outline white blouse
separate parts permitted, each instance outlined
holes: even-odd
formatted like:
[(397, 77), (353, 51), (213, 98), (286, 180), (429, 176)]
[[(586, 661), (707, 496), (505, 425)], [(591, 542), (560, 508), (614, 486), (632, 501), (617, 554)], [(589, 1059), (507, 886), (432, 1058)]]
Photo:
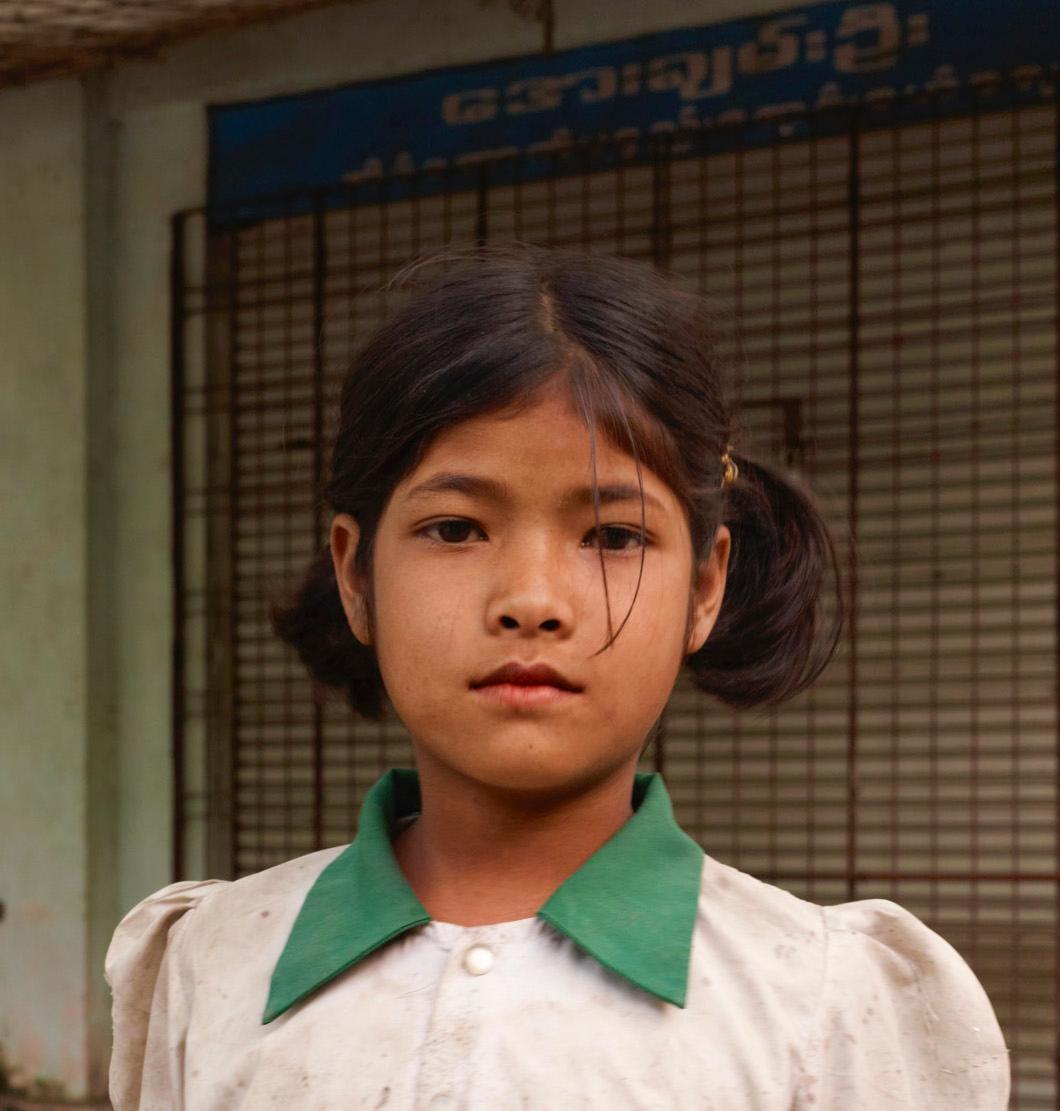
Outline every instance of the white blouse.
[(1004, 1111), (1009, 1095), (1009, 1056), (990, 1002), (971, 969), (949, 944), (902, 907), (880, 898), (820, 908), (706, 856), (676, 827), (661, 778), (638, 775), (634, 816), (533, 918), (472, 928), (431, 920), (405, 884), (388, 845), (395, 828), (417, 806), (415, 773), (400, 768), (386, 774), (366, 800), (354, 844), (313, 853), (235, 882), (183, 882), (166, 887), (137, 905), (116, 929), (105, 963), (115, 1002), (111, 1094), (115, 1111), (256, 1111), (270, 1108), (353, 1109), (716, 1109), (720, 1111)]

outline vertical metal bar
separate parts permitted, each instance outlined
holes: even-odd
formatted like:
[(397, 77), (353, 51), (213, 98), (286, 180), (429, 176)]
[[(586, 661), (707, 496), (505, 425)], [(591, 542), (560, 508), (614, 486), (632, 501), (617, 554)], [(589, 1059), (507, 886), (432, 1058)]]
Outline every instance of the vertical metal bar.
[[(346, 266), (345, 281), (347, 290), (344, 362), (348, 365), (352, 349), (357, 345), (361, 300), (358, 284), (360, 279), (358, 234), (360, 230), (360, 215), (361, 189), (355, 186), (346, 214), (345, 258)], [(350, 824), (343, 827), (352, 836), (360, 801), (358, 773), (360, 769), (359, 753), (360, 745), (348, 744), (344, 746), (347, 762), (346, 809)], [(314, 472), (321, 468), (321, 462), (314, 458)], [(343, 246), (335, 242), (336, 253), (341, 255)], [(315, 434), (315, 442), (320, 444), (320, 431)], [(314, 429), (320, 427), (314, 415)]]
[[(656, 267), (661, 268), (668, 266), (670, 256), (671, 228), (670, 195), (670, 164), (671, 150), (668, 136), (663, 135), (653, 137), (651, 149), (653, 161), (652, 186), (652, 218), (651, 235), (653, 262)], [(655, 770), (661, 774), (665, 772), (667, 711), (665, 707), (658, 724), (653, 755)]]
[[(262, 411), (272, 408), (278, 399), (285, 414), (290, 412), (290, 381), (294, 365), (293, 344), (293, 320), (295, 308), (292, 285), (294, 262), (292, 241), (294, 233), (293, 205), (289, 203), (282, 217), (281, 307), (282, 313), (282, 386), (273, 393), (263, 379), (261, 393), (258, 402)], [(294, 856), (297, 842), (297, 801), (301, 793), (295, 786), (295, 757), (291, 737), (290, 688), (285, 675), (284, 688), (276, 714), (280, 727), (280, 741), (284, 774), (282, 784), (282, 821), (283, 839), (281, 852), (284, 857)], [(289, 514), (288, 464), (285, 450), (281, 448), (284, 472), (280, 485), (285, 489), (276, 498), (283, 506), (283, 513)], [(266, 440), (259, 445), (262, 464), (258, 480), (266, 482), (268, 445)], [(281, 529), (284, 566), (289, 565), (288, 529)], [(258, 641), (262, 646), (262, 638), (259, 632)], [(265, 737), (259, 742), (265, 747)], [(282, 391), (281, 398), (273, 398)]]
[(422, 191), (423, 177), (421, 171), (409, 178), (410, 235), (410, 245), (409, 250), (410, 256), (414, 258), (420, 255), (422, 248), (421, 215), (422, 201), (421, 197)]
[[(1010, 786), (1009, 801), (1011, 839), (1010, 868), (1013, 878), (1019, 875), (1024, 850), (1021, 841), (1023, 826), (1020, 820), (1019, 786), (1021, 777), (1020, 758), (1023, 742), (1019, 687), (1021, 646), (1020, 627), (1021, 607), (1020, 575), (1011, 574), (1008, 604), (1010, 608), (1009, 671)], [(1013, 194), (1010, 221), (1014, 297), (1021, 298), (1025, 288), (1022, 267), (1022, 215), (1024, 207), (1023, 188), (1026, 172), (1022, 142), (1022, 113), (1016, 108), (1012, 111), (1013, 174)], [(1022, 391), (1023, 365), (1020, 339), (1021, 323), (1018, 311), (1011, 312), (1010, 355), (1013, 370), (1009, 419), (1009, 451), (1012, 461), (1020, 458), (1020, 414), (1023, 407)], [(1009, 467), (1009, 555), (1012, 568), (1023, 567), (1021, 514), (1022, 488), (1020, 466)], [(1009, 890), (1009, 937), (1018, 938), (1023, 910), (1018, 895), (1020, 887), (1017, 879)], [(1009, 983), (1015, 987), (1021, 980), (1023, 955), (1019, 944), (1011, 944), (1009, 956)], [(1012, 993), (1010, 1027), (1019, 1032), (1025, 1023), (1020, 1009), (1024, 997), (1018, 988)], [(979, 937), (973, 937), (973, 962), (980, 952)], [(1015, 1090), (1020, 1073), (1017, 1069), (1012, 1079)]]
[(453, 187), (453, 178), (454, 174), (453, 165), (451, 161), (446, 164), (443, 173), (444, 188), (442, 194), (442, 243), (447, 245), (452, 242), (453, 234), (453, 219), (452, 202), (454, 194)]
[[(324, 217), (322, 198), (319, 192), (315, 198), (313, 213), (313, 431), (314, 553), (320, 553), (324, 543), (324, 494), (322, 488), (324, 479), (323, 432), (324, 386), (324, 304), (327, 262)], [(323, 709), (319, 700), (314, 697), (312, 709), (313, 849), (323, 848), (324, 806), (324, 732)]]
[(860, 465), (859, 442), (860, 403), (859, 382), (860, 304), (859, 260), (860, 142), (860, 121), (856, 111), (852, 114), (849, 132), (848, 206), (849, 294), (848, 331), (848, 506), (849, 536), (847, 562), (849, 608), (848, 651), (847, 779), (846, 846), (846, 898), (854, 901), (857, 890), (858, 708), (858, 577), (857, 554)]
[[(232, 299), (235, 231), (206, 229), (206, 320), (201, 419), (203, 458), (201, 480), (202, 549), (203, 649), (201, 680), (206, 832), (205, 868), (210, 876), (233, 877), (232, 818), (235, 795), (233, 731), (234, 716), (231, 611), (236, 599), (232, 581), (232, 537), (226, 499), (231, 495), (231, 432), (227, 388), (235, 353), (233, 332), (236, 322)], [(186, 526), (191, 517), (190, 504), (185, 514)]]
[(525, 151), (513, 168), (514, 173), (512, 211), (513, 234), (516, 241), (521, 241), (525, 240), (524, 227), (524, 188), (527, 176), (527, 165), (529, 160)]
[[(941, 585), (944, 580), (945, 557), (941, 551), (943, 432), (942, 414), (945, 379), (943, 348), (945, 331), (942, 322), (943, 289), (941, 229), (944, 218), (942, 206), (942, 147), (939, 121), (936, 115), (932, 122), (931, 141), (931, 168), (933, 187), (931, 194), (931, 262), (932, 266), (929, 401), (930, 414), (929, 467), (929, 531), (932, 538), (931, 579), (928, 602), (929, 622), (929, 652), (927, 664), (927, 694), (928, 712), (927, 731), (929, 766), (928, 803), (929, 869), (933, 873), (937, 872), (939, 837), (939, 758), (940, 742), (945, 727), (938, 693), (942, 667), (940, 648), (944, 616)], [(932, 918), (936, 922), (939, 911), (937, 880), (931, 879), (929, 887), (929, 905)]]
[[(782, 206), (781, 185), (782, 172), (781, 155), (781, 139), (775, 129), (769, 151), (769, 166), (768, 170), (770, 217), (769, 285), (770, 305), (769, 397), (774, 404), (778, 401), (782, 389), (780, 369), (781, 361), (781, 325), (783, 296), (781, 278), (781, 242), (783, 234), (780, 211)], [(778, 868), (778, 731), (778, 716), (776, 708), (766, 710), (767, 730), (767, 811), (766, 846), (769, 873), (775, 875)], [(781, 446), (777, 456), (784, 457), (786, 444)]]
[[(734, 260), (733, 269), (734, 278), (733, 301), (736, 324), (737, 355), (742, 350), (743, 338), (742, 332), (748, 288), (748, 264), (746, 205), (748, 173), (744, 132), (735, 150), (733, 174), (734, 206), (733, 243)], [(744, 803), (744, 740), (741, 716), (735, 713), (731, 715), (729, 731), (733, 814), (732, 863), (739, 867), (745, 842), (742, 814)], [(736, 385), (735, 408), (737, 420), (741, 420), (744, 396), (739, 376)]]
[[(1056, 504), (1055, 512), (1054, 577), (1056, 631), (1060, 637), (1060, 107), (1054, 107), (1054, 150), (1053, 154), (1054, 188), (1054, 337), (1054, 438), (1053, 449)], [(1060, 859), (1060, 731), (1058, 731), (1054, 753), (1056, 776), (1054, 786), (1055, 805), (1054, 826), (1054, 861)], [(1056, 1106), (1060, 1110), (1060, 1028), (1054, 1038), (1053, 1079), (1057, 1102)], [(1060, 874), (1055, 889), (1054, 912), (1054, 955), (1060, 948)], [(1060, 651), (1054, 660), (1054, 721), (1060, 721)], [(1054, 959), (1054, 1010), (1060, 1006), (1060, 960)]]
[(488, 164), (484, 162), (479, 165), (477, 188), (476, 205), (476, 242), (480, 247), (486, 244), (488, 236)]
[[(399, 217), (400, 208), (392, 212), (390, 189), (392, 178), (384, 176), (378, 181), (378, 216), (379, 224), (377, 236), (379, 267), (381, 273), (390, 275), (391, 217)], [(388, 764), (388, 736), (386, 714), (382, 720), (378, 722), (374, 732), (375, 774), (379, 774)], [(378, 304), (381, 318), (387, 317), (388, 293), (388, 286), (384, 285), (379, 287), (379, 297)]]
[(238, 365), (239, 351), (239, 294), (240, 272), (239, 232), (233, 231), (229, 236), (229, 252), (227, 302), (229, 345), (226, 364), (226, 407), (228, 423), (228, 514), (223, 526), (228, 538), (228, 580), (230, 595), (224, 610), (224, 640), (227, 650), (227, 723), (231, 731), (228, 741), (231, 750), (229, 796), (231, 800), (228, 855), (233, 876), (240, 876), (239, 841), (239, 824), (242, 810), (239, 788), (241, 751), (240, 722), (241, 714), (237, 636), (239, 597), (236, 585), (239, 581), (237, 524), (241, 509), (239, 493)]
[(592, 159), (596, 151), (584, 148), (578, 153), (579, 189), (578, 241), (581, 250), (588, 252), (593, 247), (592, 202), (590, 185), (591, 175)]
[(651, 237), (653, 264), (660, 269), (667, 268), (670, 260), (672, 235), (670, 201), (670, 138), (664, 134), (651, 137), (652, 177), (652, 214)]
[[(252, 324), (248, 321), (249, 336), (246, 375), (236, 379), (240, 391), (246, 390), (247, 412), (252, 415), (240, 431), (237, 416), (233, 411), (233, 486), (245, 480), (249, 514), (232, 513), (233, 547), (233, 589), (243, 579), (247, 568), (240, 566), (235, 554), (242, 538), (258, 566), (266, 547), (266, 507), (262, 460), (266, 435), (267, 360), (272, 351), (272, 337), (268, 335), (269, 322), (271, 222), (261, 222), (255, 226), (252, 279), (254, 291)], [(270, 752), (264, 741), (267, 709), (263, 643), (248, 622), (241, 625), (239, 618), (253, 613), (252, 604), (248, 606), (237, 589), (234, 621), (237, 668), (243, 663), (252, 695), (244, 702), (241, 689), (236, 688), (236, 733), (245, 722), (249, 749), (254, 758), (256, 795), (253, 831), (255, 835), (254, 852), (248, 864), (251, 871), (263, 868), (269, 855), (271, 827), (280, 825), (286, 816), (276, 814), (277, 789), (270, 775)], [(237, 451), (237, 436), (242, 439), (243, 459)], [(281, 763), (279, 780), (286, 770)]]
[[(971, 250), (970, 299), (971, 303), (970, 414), (969, 458), (971, 499), (970, 514), (971, 575), (972, 583), (970, 684), (972, 717), (970, 735), (970, 797), (969, 860), (971, 876), (969, 907), (971, 937), (974, 942), (979, 930), (980, 894), (978, 873), (982, 866), (979, 828), (982, 817), (980, 804), (981, 776), (980, 751), (984, 717), (981, 684), (989, 666), (983, 658), (985, 652), (983, 632), (983, 477), (981, 459), (983, 434), (982, 407), (982, 386), (984, 354), (982, 301), (984, 238), (991, 233), (984, 232), (983, 207), (983, 177), (990, 173), (981, 166), (984, 159), (981, 112), (976, 104), (971, 115), (973, 180), (971, 184)], [(938, 887), (934, 884), (932, 914), (938, 914)], [(938, 871), (938, 861), (932, 858), (933, 871)]]
[[(902, 321), (901, 317), (903, 261), (904, 250), (901, 140), (902, 130), (892, 126), (889, 133), (891, 162), (890, 171), (890, 297), (891, 301), (890, 468), (889, 510), (894, 522), (891, 528), (889, 600), (889, 670), (888, 727), (890, 732), (888, 778), (889, 868), (896, 873), (900, 871), (901, 794), (900, 790), (902, 733), (901, 663), (902, 595), (897, 579), (905, 557), (902, 530), (903, 490), (903, 410), (901, 396), (902, 364)], [(937, 163), (932, 162), (932, 179), (936, 186), (932, 200), (938, 197)], [(898, 885), (892, 882), (888, 897), (899, 898)], [(932, 238), (938, 235), (938, 222), (933, 217), (931, 225)], [(937, 264), (938, 254), (932, 249), (932, 266)], [(931, 324), (937, 335), (937, 325)]]
[(541, 0), (542, 6), (543, 38), (543, 54), (553, 54), (555, 42), (555, 9), (554, 0)]
[[(820, 214), (822, 195), (819, 175), (821, 152), (818, 115), (814, 114), (809, 118), (810, 132), (808, 147), (809, 163), (809, 296), (810, 318), (809, 341), (809, 378), (807, 386), (807, 412), (811, 443), (816, 444), (818, 433), (818, 379), (820, 368), (819, 352), (822, 310), (820, 303), (821, 239)], [(816, 902), (817, 867), (816, 856), (815, 789), (818, 781), (816, 760), (818, 747), (817, 696), (812, 689), (807, 696), (806, 753), (805, 870), (807, 878), (806, 898)], [(816, 454), (814, 450), (806, 453), (805, 465), (811, 488), (817, 481)]]
[(184, 310), (185, 258), (185, 214), (177, 213), (171, 223), (170, 290), (171, 382), (171, 554), (173, 581), (173, 602), (171, 730), (172, 795), (171, 800), (173, 818), (171, 867), (173, 881), (183, 880), (185, 872), (185, 779), (186, 651), (184, 617), (186, 602), (186, 583), (184, 522), (186, 506), (184, 438), (185, 348)]

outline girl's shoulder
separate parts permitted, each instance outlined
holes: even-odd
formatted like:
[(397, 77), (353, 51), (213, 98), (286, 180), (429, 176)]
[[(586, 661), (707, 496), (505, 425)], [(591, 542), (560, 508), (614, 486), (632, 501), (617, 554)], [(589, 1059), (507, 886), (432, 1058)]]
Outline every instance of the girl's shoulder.
[(823, 1090), (848, 1106), (889, 1084), (913, 1093), (909, 1105), (965, 1111), (1002, 1111), (1008, 1104), (1010, 1089), (1009, 1051), (989, 997), (971, 967), (952, 944), (901, 905), (887, 899), (871, 898), (821, 908), (827, 931), (827, 953), (817, 1017), (816, 1072)]
[(181, 1044), (190, 1012), (188, 1003), (204, 962), (210, 968), (204, 982), (230, 994), (233, 1008), (242, 1000), (248, 1013), (261, 1013), (269, 971), (308, 890), (324, 867), (344, 850), (342, 846), (309, 854), (233, 881), (183, 881), (166, 886), (137, 903), (115, 928), (105, 959), (105, 977), (111, 988), (114, 1038), (110, 1070), (110, 1095), (116, 1111), (141, 1107), (145, 1078), (166, 1076), (171, 1045)]
[(742, 947), (759, 971), (773, 970), (781, 991), (798, 982), (800, 998), (806, 999), (806, 1106), (868, 1106), (881, 1109), (929, 1106), (935, 1111), (1001, 1111), (1007, 1105), (1010, 1080), (1008, 1050), (992, 1004), (976, 974), (953, 945), (902, 905), (885, 898), (869, 898), (832, 905), (818, 905), (707, 856), (701, 888), (699, 923), (704, 932), (724, 930), (734, 948)]
[(197, 934), (223, 932), (229, 923), (240, 920), (248, 911), (256, 909), (261, 917), (284, 917), (284, 910), (293, 904), (295, 913), (308, 890), (324, 867), (343, 851), (345, 845), (313, 852), (232, 881), (213, 879), (175, 882), (147, 896), (128, 911), (116, 927), (107, 956), (108, 981), (112, 967), (129, 951), (139, 950), (144, 956), (166, 942), (175, 928), (181, 936), (190, 928)]
[(114, 930), (105, 959), (105, 977), (111, 988), (116, 1011), (143, 1006), (153, 996), (164, 963), (176, 965), (197, 949), (219, 953), (245, 945), (248, 933), (263, 942), (273, 936), (285, 938), (307, 892), (323, 868), (344, 851), (345, 845), (311, 853), (232, 881), (221, 880), (183, 881), (170, 884), (147, 896), (128, 911)]
[(742, 930), (748, 939), (774, 942), (785, 939), (799, 944), (805, 958), (815, 946), (822, 977), (827, 963), (859, 961), (883, 965), (896, 980), (911, 976), (947, 974), (983, 990), (956, 948), (905, 907), (886, 898), (868, 898), (830, 905), (818, 904), (706, 855), (700, 891), (700, 924), (712, 918)]

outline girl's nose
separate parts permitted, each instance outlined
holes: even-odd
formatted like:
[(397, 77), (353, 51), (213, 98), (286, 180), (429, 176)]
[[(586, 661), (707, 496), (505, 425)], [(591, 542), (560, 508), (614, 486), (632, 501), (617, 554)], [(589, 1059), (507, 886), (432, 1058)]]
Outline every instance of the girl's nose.
[(529, 636), (539, 633), (569, 635), (573, 626), (569, 605), (559, 603), (555, 598), (523, 596), (513, 597), (509, 595), (506, 599), (498, 601), (492, 605), (488, 623), (493, 632), (511, 631)]
[(488, 606), (487, 623), (491, 632), (529, 636), (546, 633), (562, 636), (572, 633), (574, 621), (573, 606), (561, 583), (552, 576), (546, 576), (539, 567), (528, 574), (520, 575), (518, 582), (512, 582), (495, 593)]
[[(560, 620), (557, 618), (549, 618), (537, 623), (537, 627), (544, 631), (556, 631), (562, 627)], [(501, 625), (506, 628), (513, 629), (523, 628), (517, 617), (506, 614), (501, 616)], [(533, 624), (532, 620), (527, 624)]]

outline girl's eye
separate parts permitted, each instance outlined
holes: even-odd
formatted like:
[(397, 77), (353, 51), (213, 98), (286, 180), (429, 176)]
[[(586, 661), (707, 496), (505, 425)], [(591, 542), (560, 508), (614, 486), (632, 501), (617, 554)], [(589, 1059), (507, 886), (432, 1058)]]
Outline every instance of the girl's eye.
[(467, 542), (470, 538), (470, 533), (475, 530), (481, 534), (481, 530), (470, 521), (459, 519), (448, 519), (435, 522), (424, 527), (421, 531), (433, 539), (445, 544), (459, 544)]
[(620, 526), (602, 526), (587, 535), (588, 546), (597, 546), (606, 551), (620, 552), (635, 550), (648, 545), (647, 537), (642, 538), (640, 531)]

